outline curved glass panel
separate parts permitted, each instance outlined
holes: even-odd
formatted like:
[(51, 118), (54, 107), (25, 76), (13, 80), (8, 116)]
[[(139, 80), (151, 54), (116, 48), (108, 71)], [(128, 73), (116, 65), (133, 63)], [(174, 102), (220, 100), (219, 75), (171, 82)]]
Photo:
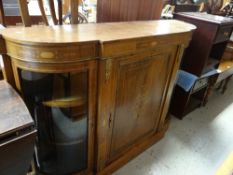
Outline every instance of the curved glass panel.
[(88, 128), (87, 122), (88, 86), (88, 76), (87, 72), (67, 73), (49, 74), (51, 73), (39, 73), (22, 70), (19, 70), (19, 72), (22, 94), (31, 114), (33, 117), (38, 130), (38, 134), (36, 150), (36, 154), (37, 166), (39, 170), (44, 173), (57, 175), (62, 174), (69, 174), (81, 171), (87, 168)]

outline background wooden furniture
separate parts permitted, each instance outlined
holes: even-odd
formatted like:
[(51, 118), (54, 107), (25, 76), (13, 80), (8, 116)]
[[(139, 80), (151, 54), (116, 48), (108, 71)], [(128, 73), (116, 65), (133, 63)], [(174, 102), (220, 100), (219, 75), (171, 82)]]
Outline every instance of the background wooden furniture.
[[(28, 10), (26, 4), (27, 4), (26, 0), (1, 0), (0, 3), (0, 23), (4, 26), (10, 26), (18, 24), (23, 22), (20, 13), (20, 5), (18, 4), (22, 4), (23, 10), (24, 8), (23, 13), (27, 13)], [(31, 16), (30, 19), (30, 23), (33, 24), (37, 24), (41, 22), (45, 22), (44, 19), (44, 15), (42, 6), (43, 2), (42, 0), (38, 0), (39, 5), (41, 12), (42, 10), (42, 15), (36, 16)]]
[(163, 6), (163, 0), (148, 0), (144, 1), (138, 0), (98, 0), (97, 3), (97, 22), (108, 22), (125, 21), (146, 20), (160, 19), (161, 13)]
[[(79, 151), (75, 150), (55, 149), (46, 145), (42, 146), (50, 156), (39, 157), (42, 163), (49, 159), (53, 160), (54, 166), (59, 166), (60, 161), (65, 160), (70, 165), (59, 167), (58, 173), (73, 172), (89, 174), (110, 174), (118, 168), (163, 137), (168, 127), (167, 113), (178, 69), (183, 51), (190, 41), (195, 26), (174, 20), (120, 23), (90, 24), (68, 26), (58, 26), (54, 27), (42, 26), (23, 28), (9, 28), (2, 31), (2, 46), (6, 46), (6, 53), (10, 58), (12, 69), (6, 68), (8, 76), (13, 75), (16, 87), (21, 93), (31, 112), (33, 117), (41, 120), (45, 117), (42, 128), (38, 128), (38, 133), (47, 133), (49, 137), (38, 134), (40, 139), (45, 139), (50, 146), (57, 143), (61, 146), (69, 145), (74, 142), (67, 138), (52, 130), (58, 126), (61, 117), (54, 110), (59, 110), (64, 114), (63, 119), (71, 123), (64, 128), (75, 136), (83, 131), (85, 135), (83, 140), (87, 144), (81, 147), (87, 159), (86, 165), (78, 167)], [(79, 126), (73, 127), (73, 123), (77, 124), (80, 120), (79, 116), (84, 116), (86, 126), (84, 130)], [(60, 139), (65, 139), (67, 144), (61, 144)], [(58, 157), (53, 156), (56, 150), (63, 152), (57, 153)], [(42, 130), (46, 125), (51, 127), (47, 127), (49, 132)], [(75, 77), (76, 73), (81, 73), (81, 77)], [(67, 155), (71, 156), (72, 160), (67, 159)], [(169, 30), (162, 30), (165, 26)], [(72, 159), (74, 155), (77, 159)]]
[(191, 23), (197, 26), (197, 29), (194, 33), (193, 38), (191, 42), (184, 55), (181, 66), (181, 69), (193, 74), (199, 77), (195, 85), (193, 86), (194, 90), (192, 89), (188, 92), (186, 92), (179, 87), (176, 87), (171, 105), (171, 113), (180, 118), (182, 118), (189, 112), (201, 105), (206, 103), (208, 99), (208, 95), (212, 87), (216, 80), (217, 74), (212, 76), (203, 76), (213, 70), (217, 70), (227, 43), (231, 35), (233, 27), (233, 20), (228, 18), (222, 17), (207, 14), (197, 13), (191, 13), (179, 13), (175, 15), (175, 18), (183, 21)]
[[(32, 25), (32, 21), (29, 14), (28, 5), (26, 4), (28, 4), (27, 0), (18, 0), (18, 4), (20, 9), (20, 12), (23, 23), (25, 26), (26, 27), (30, 26)], [(48, 24), (48, 20), (47, 20), (43, 4), (43, 0), (37, 0), (40, 10), (42, 15), (43, 21), (47, 26)]]
[(223, 6), (223, 4), (225, 4), (227, 0), (207, 0), (209, 1), (203, 0), (196, 1), (192, 0), (166, 0), (165, 3), (166, 4), (170, 4), (175, 6), (175, 12), (198, 12), (196, 11), (206, 12), (210, 14), (221, 14), (221, 12), (220, 11)]
[(217, 80), (216, 83), (220, 83), (217, 89), (220, 90), (224, 95), (224, 93), (227, 89), (227, 87), (228, 83), (232, 77), (233, 73), (233, 42), (231, 39), (228, 43), (221, 60), (219, 67), (218, 66), (219, 75)]
[(26, 174), (29, 169), (31, 160), (33, 159), (33, 154), (36, 135), (36, 131), (33, 125), (33, 121), (25, 105), (19, 95), (15, 92), (11, 86), (4, 81), (0, 81), (0, 112), (1, 110), (0, 119), (0, 156), (1, 154), (0, 163), (0, 175), (11, 175), (15, 174), (20, 175)]
[[(49, 8), (54, 25), (60, 24), (61, 25), (63, 24), (62, 4), (61, 0), (59, 0), (57, 1), (58, 7), (57, 6), (58, 12), (58, 17), (56, 16), (56, 12), (55, 8), (56, 8), (54, 4), (54, 0), (48, 0)], [(18, 0), (18, 4), (19, 3), (22, 20), (24, 24), (26, 27), (31, 26), (31, 20), (30, 18), (26, 0)], [(78, 5), (79, 5), (77, 0), (71, 0), (69, 1), (70, 13), (71, 13), (70, 18), (70, 23), (73, 24), (77, 24), (79, 21)], [(43, 0), (37, 0), (39, 5), (40, 10), (42, 15), (43, 20), (46, 25), (48, 25), (48, 20), (45, 14)]]
[[(28, 4), (27, 0), (10, 0), (12, 1), (1, 0), (0, 3), (0, 21), (3, 26), (15, 25), (19, 23), (23, 23), (26, 26), (30, 26), (34, 24), (45, 23), (43, 24), (48, 25), (48, 21), (47, 17), (45, 13), (44, 1), (42, 0), (37, 0), (41, 15), (37, 16), (30, 16), (29, 13)], [(67, 11), (63, 11), (67, 8), (69, 9), (70, 13), (70, 23), (73, 24), (82, 23), (83, 19), (83, 17), (78, 11), (79, 1), (77, 0), (70, 0), (65, 3), (66, 7), (66, 8), (63, 9), (62, 0), (52, 0), (48, 0), (48, 5), (52, 20), (54, 25), (62, 25), (64, 21), (63, 20), (63, 14), (64, 16)], [(8, 7), (14, 8), (14, 11), (15, 15), (13, 16), (7, 16), (8, 13), (13, 13), (11, 12), (7, 12), (10, 11)], [(59, 6), (55, 7), (55, 1), (57, 1), (57, 5)], [(57, 8), (58, 12), (58, 17), (56, 14), (56, 8)], [(71, 8), (68, 7), (73, 7)]]

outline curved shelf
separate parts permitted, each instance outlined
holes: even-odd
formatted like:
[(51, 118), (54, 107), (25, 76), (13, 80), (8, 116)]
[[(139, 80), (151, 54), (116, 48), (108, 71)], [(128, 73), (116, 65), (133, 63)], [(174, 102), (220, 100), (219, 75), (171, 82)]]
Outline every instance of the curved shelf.
[(86, 103), (86, 99), (81, 97), (68, 97), (66, 98), (56, 99), (42, 102), (43, 105), (50, 107), (68, 108), (69, 108), (85, 105)]

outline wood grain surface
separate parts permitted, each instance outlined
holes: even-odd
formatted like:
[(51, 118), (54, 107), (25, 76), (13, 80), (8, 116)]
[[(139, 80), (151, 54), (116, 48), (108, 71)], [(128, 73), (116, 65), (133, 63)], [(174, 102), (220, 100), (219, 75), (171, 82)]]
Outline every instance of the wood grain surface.
[(102, 43), (104, 42), (136, 38), (153, 36), (168, 35), (189, 32), (195, 29), (195, 26), (190, 24), (175, 20), (159, 20), (157, 21), (151, 21), (129, 22), (115, 23), (93, 24), (67, 25), (61, 26), (35, 26), (26, 28), (22, 27), (8, 28), (1, 31), (0, 34), (2, 34), (5, 39), (10, 40), (17, 42), (24, 43), (32, 43), (37, 44), (41, 43), (46, 44), (50, 44), (59, 43), (57, 44), (66, 43), (73, 43), (93, 41), (98, 41)]
[(20, 97), (13, 89), (13, 88), (4, 81), (0, 81), (0, 112), (1, 110), (0, 119), (0, 138), (23, 127), (28, 127), (26, 126), (32, 125), (33, 121), (26, 106)]
[(104, 22), (125, 21), (146, 20), (150, 20), (159, 19), (161, 15), (161, 13), (163, 6), (163, 0), (143, 0), (145, 1), (139, 0), (98, 0), (97, 3), (97, 21), (100, 22)]

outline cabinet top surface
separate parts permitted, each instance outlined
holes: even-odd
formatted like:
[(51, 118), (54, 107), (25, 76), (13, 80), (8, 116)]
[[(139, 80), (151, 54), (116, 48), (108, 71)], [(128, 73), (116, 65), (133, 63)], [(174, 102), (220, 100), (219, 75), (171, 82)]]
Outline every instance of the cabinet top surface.
[(92, 41), (101, 43), (113, 41), (129, 39), (145, 37), (157, 36), (190, 32), (196, 29), (194, 25), (179, 21), (175, 20), (159, 20), (155, 21), (147, 21), (131, 22), (109, 23), (87, 24), (74, 25), (52, 26), (43, 26), (21, 27), (7, 28), (0, 31), (0, 34), (7, 40), (11, 40), (17, 42), (23, 43), (40, 44), (38, 43), (44, 44), (69, 43), (88, 42)]
[(225, 17), (214, 15), (204, 13), (196, 12), (184, 12), (180, 13), (177, 13), (177, 15), (183, 16), (199, 20), (204, 21), (211, 23), (213, 23), (221, 25), (231, 25), (229, 24), (233, 25), (233, 19), (226, 17)]
[(19, 96), (13, 89), (13, 88), (4, 81), (0, 81), (0, 112), (1, 110), (0, 119), (0, 138), (18, 130), (21, 128), (24, 128), (30, 126), (33, 122), (28, 110), (27, 109), (24, 103)]

